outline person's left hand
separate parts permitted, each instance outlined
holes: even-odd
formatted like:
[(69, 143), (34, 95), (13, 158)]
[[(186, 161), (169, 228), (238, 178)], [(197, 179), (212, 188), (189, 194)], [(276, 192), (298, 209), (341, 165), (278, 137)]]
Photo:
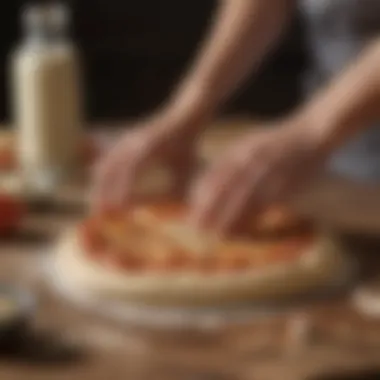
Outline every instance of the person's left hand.
[(320, 149), (320, 140), (307, 125), (291, 124), (271, 127), (244, 137), (236, 143), (220, 158), (216, 162), (194, 185), (190, 194), (190, 219), (197, 227), (213, 229), (220, 233), (240, 233), (248, 217), (270, 204), (285, 201), (290, 196), (313, 175), (314, 171), (323, 161), (323, 155)]

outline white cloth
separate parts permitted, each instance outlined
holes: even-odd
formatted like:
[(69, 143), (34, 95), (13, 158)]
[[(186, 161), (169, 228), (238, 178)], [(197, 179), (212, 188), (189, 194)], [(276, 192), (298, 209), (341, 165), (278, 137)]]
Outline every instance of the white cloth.
[[(306, 80), (306, 89), (309, 94), (325, 83), (333, 76), (340, 73), (347, 65), (351, 61), (358, 56), (365, 45), (373, 38), (380, 35), (380, 0), (298, 0), (301, 12), (306, 22), (307, 34), (307, 41), (313, 64)], [(368, 129), (359, 136), (350, 141), (331, 158), (330, 169), (335, 173), (358, 180), (371, 180), (380, 181), (380, 119), (378, 124)]]

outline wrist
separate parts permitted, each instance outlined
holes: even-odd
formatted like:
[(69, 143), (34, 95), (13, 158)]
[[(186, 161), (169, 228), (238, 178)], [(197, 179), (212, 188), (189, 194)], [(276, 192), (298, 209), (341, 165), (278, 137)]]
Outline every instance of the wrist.
[(174, 100), (168, 104), (156, 114), (155, 119), (161, 120), (161, 124), (171, 131), (192, 135), (200, 133), (205, 127), (212, 117), (212, 113), (207, 111), (206, 109), (197, 102), (193, 102), (179, 99), (178, 100)]
[(197, 138), (207, 122), (203, 116), (195, 112), (186, 111), (169, 105), (159, 110), (149, 117), (150, 118), (142, 123), (151, 131), (153, 135), (160, 136), (165, 139), (181, 139), (179, 140), (187, 139), (189, 142)]
[(336, 119), (330, 116), (326, 113), (317, 112), (313, 110), (307, 110), (295, 115), (291, 118), (290, 123), (294, 128), (298, 130), (300, 134), (305, 136), (306, 140), (309, 141), (312, 147), (323, 155), (327, 155), (341, 144), (343, 138), (339, 132), (338, 124)]
[(204, 123), (210, 120), (213, 116), (219, 103), (210, 89), (211, 87), (206, 85), (207, 82), (198, 78), (193, 78), (185, 81), (173, 94), (168, 103), (167, 109), (173, 114), (197, 124), (200, 123)]

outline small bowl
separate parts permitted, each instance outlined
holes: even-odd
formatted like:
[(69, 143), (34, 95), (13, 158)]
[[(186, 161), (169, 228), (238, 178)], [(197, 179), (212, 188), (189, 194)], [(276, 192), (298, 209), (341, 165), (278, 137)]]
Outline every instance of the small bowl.
[(0, 283), (0, 348), (6, 346), (13, 341), (23, 337), (25, 334), (36, 309), (36, 304), (35, 297), (29, 292), (18, 287)]

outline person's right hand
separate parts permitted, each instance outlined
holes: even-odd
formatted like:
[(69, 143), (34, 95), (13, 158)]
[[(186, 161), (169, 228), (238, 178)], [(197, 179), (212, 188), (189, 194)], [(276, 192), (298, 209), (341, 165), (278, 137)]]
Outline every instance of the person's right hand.
[(171, 117), (161, 115), (135, 126), (132, 130), (126, 132), (119, 140), (99, 162), (95, 169), (92, 205), (95, 212), (117, 208), (125, 208), (132, 201), (134, 186), (143, 172), (150, 169), (155, 164), (160, 164), (170, 173), (173, 186), (171, 190), (177, 194), (182, 193), (186, 189), (188, 182), (191, 178), (195, 167), (195, 161), (194, 146), (198, 131), (187, 124), (190, 122)]
[(321, 133), (320, 127), (313, 127), (310, 119), (306, 122), (302, 120), (290, 119), (267, 125), (241, 138), (227, 149), (200, 177), (194, 184), (190, 196), (190, 210), (189, 221), (199, 229), (211, 229), (221, 235), (232, 234), (245, 234), (247, 226), (251, 223), (253, 217), (270, 206), (286, 203), (308, 183), (318, 172), (327, 156), (329, 143), (331, 135)]

